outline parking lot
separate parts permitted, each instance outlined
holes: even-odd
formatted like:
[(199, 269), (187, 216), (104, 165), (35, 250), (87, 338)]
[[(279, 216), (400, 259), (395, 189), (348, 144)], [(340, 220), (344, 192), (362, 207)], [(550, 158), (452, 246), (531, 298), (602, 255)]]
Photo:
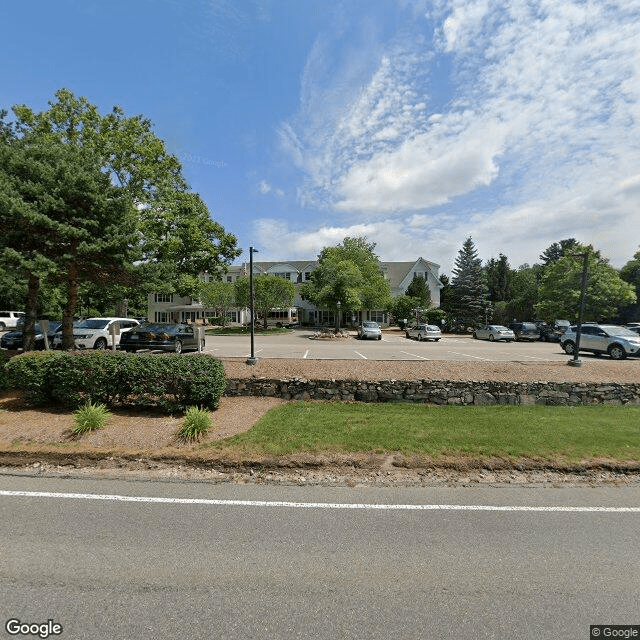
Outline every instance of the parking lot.
[[(318, 360), (322, 359), (387, 360), (421, 361), (426, 360), (500, 362), (535, 362), (566, 361), (570, 358), (563, 351), (558, 343), (532, 342), (491, 342), (473, 339), (469, 336), (445, 335), (439, 342), (420, 342), (406, 338), (403, 331), (383, 331), (382, 340), (358, 340), (354, 337), (342, 339), (311, 339), (315, 331), (301, 329), (288, 334), (263, 335), (255, 333), (255, 355), (260, 358), (288, 358)], [(221, 357), (234, 357), (245, 358), (250, 355), (250, 336), (215, 336), (207, 335), (205, 352)]]

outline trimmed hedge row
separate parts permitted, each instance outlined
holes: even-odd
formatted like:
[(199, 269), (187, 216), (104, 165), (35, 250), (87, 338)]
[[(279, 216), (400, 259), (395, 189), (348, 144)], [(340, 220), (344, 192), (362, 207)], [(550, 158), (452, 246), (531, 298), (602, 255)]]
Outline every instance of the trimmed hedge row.
[(216, 358), (206, 355), (183, 356), (142, 354), (138, 355), (105, 351), (61, 352), (47, 351), (43, 352), (31, 352), (12, 358), (5, 366), (9, 387), (26, 392), (27, 400), (33, 404), (58, 403), (73, 409), (81, 407), (88, 402), (104, 404), (108, 406), (121, 405), (141, 407), (157, 407), (167, 410), (184, 410), (187, 406), (215, 409), (227, 385), (222, 363)]
[(0, 391), (4, 390), (4, 389), (8, 388), (8, 375), (5, 369), (5, 365), (9, 359), (5, 351), (0, 349)]

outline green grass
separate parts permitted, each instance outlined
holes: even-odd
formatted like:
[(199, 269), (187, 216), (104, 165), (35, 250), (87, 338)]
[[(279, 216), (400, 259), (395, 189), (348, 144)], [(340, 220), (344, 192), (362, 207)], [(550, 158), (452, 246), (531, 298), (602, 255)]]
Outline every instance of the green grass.
[(208, 411), (192, 406), (187, 409), (186, 414), (179, 429), (176, 431), (176, 436), (182, 439), (196, 441), (200, 436), (205, 434), (212, 426), (212, 420)]
[(73, 418), (75, 426), (72, 433), (79, 435), (90, 431), (103, 428), (107, 420), (111, 415), (107, 410), (105, 404), (93, 404), (90, 402), (75, 412)]
[[(214, 328), (206, 328), (206, 335), (249, 335), (250, 331), (249, 327), (236, 327)], [(266, 330), (256, 325), (254, 328), (254, 333), (258, 333), (262, 335), (281, 333), (291, 333), (291, 329), (283, 328), (271, 327)]]
[(640, 460), (640, 405), (557, 407), (536, 406), (516, 407), (439, 407), (399, 404), (319, 403), (294, 402), (269, 411), (251, 430), (211, 445), (217, 448), (231, 447), (246, 454), (279, 455), (306, 452), (316, 453), (381, 452), (398, 451), (406, 455), (415, 454), (435, 459), (453, 456), (480, 459), (492, 457), (550, 459), (571, 462), (597, 458), (604, 458), (622, 461)]

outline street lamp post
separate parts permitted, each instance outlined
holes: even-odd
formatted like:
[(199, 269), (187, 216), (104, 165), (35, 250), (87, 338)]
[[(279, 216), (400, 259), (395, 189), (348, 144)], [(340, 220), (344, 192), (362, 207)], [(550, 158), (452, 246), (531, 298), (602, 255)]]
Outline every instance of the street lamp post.
[(588, 273), (588, 254), (585, 252), (582, 253), (572, 254), (576, 257), (583, 257), (583, 264), (581, 282), (581, 293), (580, 297), (578, 321), (576, 329), (576, 341), (574, 354), (572, 359), (568, 361), (568, 365), (578, 367), (580, 367), (582, 363), (579, 357), (579, 352), (585, 304)]
[(257, 253), (258, 251), (252, 247), (249, 248), (250, 256), (249, 290), (250, 298), (249, 302), (250, 304), (250, 357), (246, 360), (246, 364), (255, 365), (258, 360), (255, 356), (255, 343), (254, 338), (255, 334), (254, 329), (255, 320), (254, 307), (253, 271), (253, 252)]
[(336, 323), (335, 325), (336, 333), (339, 332), (340, 328), (340, 315), (341, 303), (339, 300), (336, 304), (337, 309), (336, 312)]

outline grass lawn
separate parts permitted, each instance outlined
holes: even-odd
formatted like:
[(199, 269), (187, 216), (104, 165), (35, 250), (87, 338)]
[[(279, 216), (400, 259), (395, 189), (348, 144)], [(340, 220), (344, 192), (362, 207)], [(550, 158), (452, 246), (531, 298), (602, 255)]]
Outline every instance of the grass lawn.
[[(205, 332), (208, 335), (250, 335), (250, 327), (241, 327), (235, 326), (233, 327), (229, 327), (207, 328)], [(271, 327), (265, 330), (265, 329), (256, 325), (253, 332), (262, 335), (281, 333), (290, 333), (292, 330), (285, 328)]]
[(498, 457), (509, 459), (528, 458), (576, 462), (597, 458), (625, 461), (640, 460), (640, 405), (555, 407), (539, 406), (438, 407), (427, 405), (293, 402), (270, 411), (249, 431), (208, 446), (216, 448), (232, 448), (247, 454), (270, 455), (301, 453), (400, 452), (406, 455), (418, 454), (435, 460), (452, 456), (479, 459)]

